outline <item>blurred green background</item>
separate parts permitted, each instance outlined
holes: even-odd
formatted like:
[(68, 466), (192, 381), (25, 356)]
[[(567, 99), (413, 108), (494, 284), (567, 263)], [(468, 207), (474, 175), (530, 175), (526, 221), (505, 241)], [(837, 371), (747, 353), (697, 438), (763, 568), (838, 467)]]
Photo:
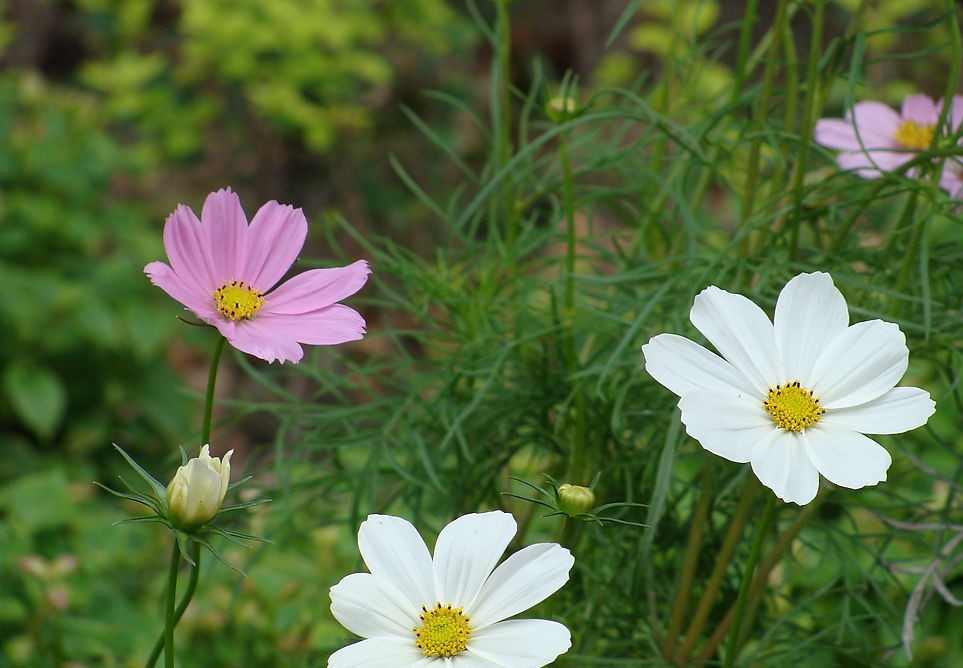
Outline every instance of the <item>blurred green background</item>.
[[(431, 475), (392, 456), (387, 439), (406, 438), (412, 462), (432, 459), (422, 433), (458, 449), (463, 417), (483, 405), (487, 376), (504, 363), (496, 342), (512, 338), (486, 311), (510, 301), (553, 319), (552, 295), (534, 294), (540, 282), (506, 298), (500, 273), (530, 251), (536, 263), (558, 252), (545, 221), (557, 219), (560, 178), (525, 141), (551, 125), (542, 109), (568, 73), (576, 75), (580, 100), (618, 90), (683, 128), (714, 124), (733, 77), (733, 42), (744, 2), (569, 0), (507, 3), (511, 31), (498, 42), (495, 3), (436, 0), (5, 0), (0, 2), (0, 496), (0, 666), (139, 666), (160, 629), (160, 577), (170, 540), (162, 531), (110, 525), (133, 511), (99, 494), (90, 481), (112, 482), (123, 468), (110, 443), (120, 444), (163, 480), (174, 472), (180, 444), (194, 455), (211, 334), (178, 321), (179, 307), (145, 279), (143, 265), (163, 257), (163, 219), (180, 202), (199, 210), (205, 194), (230, 184), (250, 214), (270, 198), (304, 208), (311, 229), (301, 268), (373, 258), (375, 279), (354, 301), (373, 333), (365, 342), (310, 353), (301, 369), (277, 369), (236, 354), (221, 365), (218, 455), (233, 447), (238, 475), (255, 475), (253, 490), (275, 500), (242, 518), (242, 530), (269, 536), (276, 545), (225, 549), (247, 579), (209, 561), (199, 597), (178, 634), (194, 666), (317, 666), (348, 637), (328, 614), (327, 587), (360, 565), (350, 535), (358, 517), (402, 499), (420, 515), (437, 494), (462, 513), (493, 502), (513, 484), (504, 471), (534, 479), (557, 464), (562, 438), (544, 429), (565, 399), (569, 376), (546, 361), (559, 351), (535, 336), (516, 338), (520, 386), (506, 381), (507, 399), (533, 408), (517, 421), (500, 405), (471, 427), (476, 439), (495, 434), (509, 447), (483, 446), (490, 465), (475, 464), (461, 481), (447, 478), (423, 494), (409, 491)], [(840, 1), (827, 4), (826, 45), (844, 37), (854, 11), (862, 5), (864, 77), (829, 88), (829, 109), (867, 93), (894, 105), (909, 91), (939, 95), (944, 84), (947, 28), (929, 19), (934, 3), (923, 0)], [(608, 129), (582, 145), (580, 204), (610, 221), (644, 219), (650, 163), (618, 149)], [(507, 133), (519, 151), (517, 195), (500, 214), (525, 219), (531, 248), (487, 266), (471, 245), (483, 237), (473, 217), (495, 195), (485, 186), (505, 164), (495, 123), (499, 77), (507, 74), (513, 89)], [(615, 420), (641, 367), (637, 352), (644, 333), (637, 330), (618, 360), (590, 359), (587, 384), (598, 374), (598, 439), (620, 443), (652, 414), (636, 410), (625, 424)], [(743, 184), (744, 148), (725, 152), (699, 216), (733, 219), (732, 192)], [(636, 257), (628, 254), (611, 283), (629, 282)], [(930, 622), (938, 629), (959, 628), (958, 610)], [(771, 23), (772, 9), (764, 1), (755, 38)], [(619, 577), (600, 562), (592, 575), (610, 584)], [(627, 330), (634, 313), (598, 327)], [(507, 43), (510, 54), (507, 73), (493, 59)], [(583, 313), (588, 322), (606, 310), (596, 301)], [(649, 501), (626, 485), (621, 501)], [(411, 409), (411, 423), (390, 422)], [(807, 43), (806, 23), (795, 39)], [(551, 537), (549, 523), (534, 535)]]

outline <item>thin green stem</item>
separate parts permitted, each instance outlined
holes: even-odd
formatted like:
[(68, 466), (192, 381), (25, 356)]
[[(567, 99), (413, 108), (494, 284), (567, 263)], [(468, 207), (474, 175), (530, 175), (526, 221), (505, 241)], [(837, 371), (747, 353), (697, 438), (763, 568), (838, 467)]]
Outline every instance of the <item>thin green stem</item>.
[(800, 133), (799, 149), (793, 174), (792, 190), (793, 196), (792, 237), (790, 251), (790, 258), (794, 258), (797, 252), (799, 237), (800, 214), (804, 192), (804, 176), (806, 172), (806, 163), (815, 123), (816, 100), (822, 88), (818, 84), (818, 61), (822, 52), (822, 38), (824, 19), (824, 0), (816, 0), (806, 74), (806, 89)]
[(758, 527), (748, 560), (746, 564), (736, 604), (732, 625), (729, 632), (729, 638), (725, 655), (724, 668), (730, 668), (734, 665), (738, 651), (738, 639), (742, 622), (746, 599), (749, 591), (749, 587), (753, 579), (753, 574), (759, 559), (764, 538), (775, 509), (776, 497), (770, 493), (762, 519)]
[(164, 648), (165, 668), (174, 668), (174, 630), (176, 625), (175, 616), (175, 605), (177, 580), (180, 557), (179, 547), (175, 538), (172, 550), (167, 587), (165, 607)]
[(205, 400), (201, 436), (201, 445), (210, 444), (214, 392), (219, 361), (225, 345), (226, 339), (222, 336), (218, 335), (209, 371)]
[[(749, 590), (748, 597), (750, 602), (763, 594), (770, 573), (775, 567), (801, 530), (809, 522), (829, 496), (829, 490), (824, 488), (820, 492), (815, 499), (799, 511), (790, 525), (779, 537), (775, 544), (770, 550), (757, 569)], [(724, 639), (734, 618), (735, 604), (727, 612), (709, 639), (700, 651), (696, 658), (696, 662), (704, 662), (709, 659)]]
[(713, 570), (699, 599), (695, 612), (684, 637), (683, 643), (675, 658), (678, 663), (686, 665), (693, 650), (701, 634), (732, 557), (735, 547), (741, 536), (754, 499), (759, 487), (754, 477), (749, 476), (743, 488), (739, 502), (716, 558)]
[[(511, 26), (508, 6), (509, 0), (496, 0), (496, 43), (494, 44), (495, 56), (492, 98), (492, 120), (494, 124), (495, 160), (497, 171), (501, 172), (510, 160), (512, 148), (511, 137)], [(509, 249), (513, 246), (517, 233), (517, 220), (513, 189), (508, 182), (509, 177), (507, 174), (500, 187), (502, 198), (504, 220), (506, 227), (505, 238), (506, 244)]]
[(664, 640), (662, 646), (662, 658), (670, 659), (674, 653), (674, 647), (678, 638), (686, 611), (697, 565), (703, 533), (706, 527), (710, 502), (712, 497), (711, 480), (708, 467), (704, 467), (700, 477), (700, 499), (692, 516), (683, 564), (680, 572), (679, 581)]
[[(199, 578), (200, 566), (200, 554), (199, 545), (191, 541), (190, 546), (191, 554), (194, 564), (191, 568), (189, 579), (181, 599), (174, 613), (174, 618), (173, 623), (175, 627), (182, 617), (191, 601), (197, 586)], [(158, 638), (146, 663), (146, 668), (153, 668), (165, 646), (166, 632)]]
[[(754, 125), (759, 124), (768, 117), (769, 109), (769, 102), (772, 91), (781, 38), (787, 18), (786, 5), (787, 0), (779, 0), (776, 11), (767, 61), (764, 69), (762, 84), (753, 116)], [(763, 137), (761, 133), (756, 133), (751, 142), (745, 186), (743, 192), (741, 216), (741, 223), (745, 224), (753, 214), (755, 204), (757, 182), (760, 166), (760, 156)], [(749, 242), (750, 237), (746, 233), (743, 258), (750, 247)]]

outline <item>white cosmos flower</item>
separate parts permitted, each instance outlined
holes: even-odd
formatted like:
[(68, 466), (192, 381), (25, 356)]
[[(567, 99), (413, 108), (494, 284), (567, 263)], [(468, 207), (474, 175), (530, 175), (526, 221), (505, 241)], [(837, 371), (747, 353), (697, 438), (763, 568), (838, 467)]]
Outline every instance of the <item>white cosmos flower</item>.
[(686, 431), (709, 451), (734, 462), (750, 462), (755, 475), (781, 499), (803, 505), (816, 497), (820, 474), (836, 485), (854, 489), (884, 481), (892, 459), (887, 451), (864, 434), (896, 434), (922, 426), (936, 408), (926, 391), (912, 387), (895, 387), (907, 370), (908, 354), (904, 336), (897, 325), (876, 319), (849, 325), (846, 301), (827, 273), (800, 274), (789, 281), (778, 296), (773, 322), (748, 298), (710, 286), (698, 294), (689, 315), (692, 323), (717, 349), (722, 357), (679, 335), (659, 334), (642, 347), (646, 369), (655, 379), (677, 395)]
[(534, 619), (504, 621), (546, 599), (566, 582), (574, 559), (567, 549), (553, 543), (534, 544), (519, 551), (495, 567), (517, 529), (512, 515), (496, 511), (462, 516), (446, 526), (437, 537), (433, 559), (414, 526), (402, 518), (371, 514), (359, 529), (359, 550), (370, 572), (350, 574), (331, 589), (332, 613), (343, 626), (366, 639), (338, 650), (329, 658), (328, 668), (541, 668), (570, 648), (570, 633), (564, 625), (553, 621)]

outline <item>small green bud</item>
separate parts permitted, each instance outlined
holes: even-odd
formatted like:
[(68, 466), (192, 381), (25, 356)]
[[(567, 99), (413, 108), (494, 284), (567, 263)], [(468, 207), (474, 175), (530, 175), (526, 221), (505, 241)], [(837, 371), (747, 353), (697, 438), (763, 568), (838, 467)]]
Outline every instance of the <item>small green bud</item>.
[(559, 509), (571, 516), (589, 512), (595, 505), (595, 496), (593, 491), (586, 487), (564, 483), (558, 487)]
[(554, 122), (559, 123), (569, 120), (575, 116), (578, 109), (577, 101), (573, 95), (557, 95), (549, 99), (546, 105), (545, 112), (547, 117)]

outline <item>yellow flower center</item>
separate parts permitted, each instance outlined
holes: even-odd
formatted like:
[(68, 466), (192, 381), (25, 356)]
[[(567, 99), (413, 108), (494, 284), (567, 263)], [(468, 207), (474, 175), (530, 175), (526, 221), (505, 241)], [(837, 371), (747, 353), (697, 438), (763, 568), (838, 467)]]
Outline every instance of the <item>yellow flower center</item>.
[(935, 129), (935, 124), (921, 124), (914, 121), (904, 120), (899, 125), (894, 133), (893, 138), (901, 148), (916, 150), (923, 150), (930, 147), (933, 137)]
[(261, 292), (255, 290), (244, 282), (235, 280), (224, 284), (213, 293), (218, 312), (223, 316), (233, 321), (251, 318), (265, 302)]
[(420, 616), (422, 623), (420, 627), (413, 628), (415, 635), (415, 643), (427, 657), (451, 657), (466, 649), (468, 639), (472, 630), (469, 624), (469, 618), (464, 615), (461, 608), (453, 608), (450, 604), (445, 607), (440, 602), (434, 608), (428, 609), (423, 606)]
[(819, 404), (819, 399), (814, 397), (812, 391), (802, 387), (798, 380), (784, 385), (778, 385), (774, 388), (769, 390), (767, 398), (763, 403), (763, 407), (770, 415), (776, 425), (784, 429), (799, 432), (815, 424), (826, 411)]

